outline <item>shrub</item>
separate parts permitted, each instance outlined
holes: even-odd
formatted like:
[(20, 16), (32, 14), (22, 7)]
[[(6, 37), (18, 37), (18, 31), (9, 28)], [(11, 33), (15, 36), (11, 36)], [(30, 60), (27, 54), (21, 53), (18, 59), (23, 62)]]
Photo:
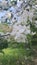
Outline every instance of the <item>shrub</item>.
[(2, 38), (0, 38), (0, 52), (2, 52), (2, 48), (3, 49), (8, 47), (8, 41), (6, 39)]

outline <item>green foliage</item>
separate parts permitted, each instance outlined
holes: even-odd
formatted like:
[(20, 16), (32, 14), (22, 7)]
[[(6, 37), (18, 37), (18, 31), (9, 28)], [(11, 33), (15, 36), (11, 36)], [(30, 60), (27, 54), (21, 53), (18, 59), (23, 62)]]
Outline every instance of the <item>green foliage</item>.
[(10, 41), (9, 43), (9, 47), (14, 48), (25, 48), (25, 43), (13, 41)]
[(29, 61), (28, 60), (32, 57), (30, 57), (32, 52), (30, 51), (31, 50), (27, 51), (24, 49), (19, 48), (21, 49), (14, 48), (16, 49), (8, 48), (3, 50), (5, 53), (4, 55), (0, 54), (0, 65), (24, 65), (29, 63)]
[(1, 50), (8, 47), (8, 41), (5, 39), (4, 38), (0, 38), (0, 50)]

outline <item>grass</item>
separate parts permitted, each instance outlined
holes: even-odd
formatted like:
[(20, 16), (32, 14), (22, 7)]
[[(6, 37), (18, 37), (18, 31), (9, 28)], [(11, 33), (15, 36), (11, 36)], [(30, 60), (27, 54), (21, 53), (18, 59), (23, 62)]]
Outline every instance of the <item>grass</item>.
[[(22, 49), (14, 48), (16, 49), (8, 48), (7, 49), (3, 49), (3, 50), (5, 54), (2, 54), (1, 52), (0, 57), (0, 65), (18, 65), (19, 64), (20, 65), (21, 62), (21, 64), (24, 63), (23, 61), (25, 54), (26, 56), (25, 52), (27, 52), (23, 49)], [(18, 62), (18, 63), (17, 64), (17, 62)]]
[[(3, 49), (4, 53), (5, 54), (0, 53), (0, 65), (29, 65), (27, 64), (31, 65), (29, 64), (34, 65), (32, 61), (31, 60), (31, 56), (29, 56), (29, 53), (32, 51), (29, 51), (23, 48), (6, 48), (8, 49)], [(27, 59), (28, 59), (28, 60), (27, 61)]]
[(17, 56), (17, 55), (21, 54), (25, 55), (25, 51), (26, 50), (22, 49), (14, 48), (16, 49), (8, 48), (3, 50), (6, 56), (7, 55), (11, 55), (12, 53), (13, 56)]
[[(29, 52), (27, 51), (23, 48), (12, 48), (14, 49), (10, 48), (6, 48), (8, 49), (3, 49), (3, 50), (5, 54), (0, 53), (0, 65), (27, 65), (31, 63), (31, 56), (28, 56), (28, 55), (30, 51)], [(28, 62), (27, 58), (30, 59)], [(34, 65), (34, 64), (33, 63), (33, 65)]]

